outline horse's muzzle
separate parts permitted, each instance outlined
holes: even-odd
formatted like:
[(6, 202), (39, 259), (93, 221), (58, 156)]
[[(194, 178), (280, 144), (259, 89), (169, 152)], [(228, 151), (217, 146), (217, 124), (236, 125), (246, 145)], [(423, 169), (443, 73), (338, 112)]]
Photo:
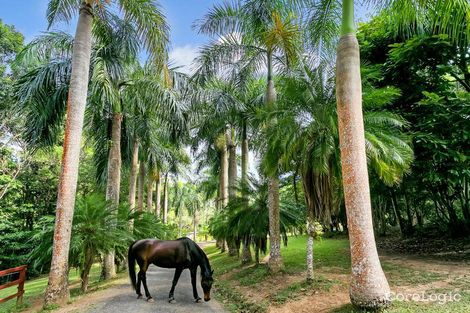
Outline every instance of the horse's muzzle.
[(204, 293), (204, 301), (206, 302), (210, 301), (211, 297), (210, 299), (210, 294), (206, 293)]

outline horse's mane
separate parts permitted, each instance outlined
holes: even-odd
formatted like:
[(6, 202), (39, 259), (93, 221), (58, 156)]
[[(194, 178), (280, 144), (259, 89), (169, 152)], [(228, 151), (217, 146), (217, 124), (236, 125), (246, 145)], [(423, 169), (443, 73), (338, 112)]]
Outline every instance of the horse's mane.
[(196, 253), (200, 259), (202, 259), (204, 264), (200, 264), (205, 267), (204, 271), (206, 271), (208, 275), (211, 275), (211, 268), (208, 257), (205, 253), (194, 241), (187, 237), (177, 238), (178, 241), (183, 241), (187, 246), (189, 248), (190, 252)]

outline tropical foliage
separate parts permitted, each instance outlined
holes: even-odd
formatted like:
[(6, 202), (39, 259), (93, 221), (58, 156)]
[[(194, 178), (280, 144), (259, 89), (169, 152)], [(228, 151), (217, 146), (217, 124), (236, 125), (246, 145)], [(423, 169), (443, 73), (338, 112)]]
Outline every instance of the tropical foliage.
[[(171, 66), (168, 54), (168, 27), (160, 7), (152, 0), (80, 1), (50, 0), (47, 15), (50, 25), (79, 16), (76, 36), (60, 31), (46, 31), (25, 45), (21, 33), (0, 21), (0, 242), (0, 265), (3, 269), (29, 262), (31, 277), (52, 270), (45, 302), (58, 304), (69, 296), (66, 279), (70, 266), (80, 270), (83, 292), (87, 289), (89, 271), (95, 262), (102, 265), (105, 280), (123, 265), (129, 243), (148, 237), (167, 239), (190, 235), (195, 240), (216, 239), (218, 248), (245, 264), (268, 253), (271, 274), (283, 269), (281, 246), (293, 234), (307, 234), (307, 281), (313, 282), (313, 239), (321, 234), (348, 232), (353, 240), (366, 241), (367, 258), (378, 278), (382, 274), (372, 234), (408, 236), (436, 235), (453, 237), (470, 235), (470, 82), (469, 1), (367, 1), (377, 12), (354, 30), (354, 1), (308, 0), (238, 0), (214, 5), (204, 16), (194, 22), (194, 29), (211, 38), (200, 50), (191, 75)], [(352, 292), (352, 302), (367, 308), (375, 305), (366, 295)], [(378, 302), (386, 304), (387, 282), (384, 277), (376, 290)], [(353, 251), (352, 263), (357, 265), (359, 252)]]

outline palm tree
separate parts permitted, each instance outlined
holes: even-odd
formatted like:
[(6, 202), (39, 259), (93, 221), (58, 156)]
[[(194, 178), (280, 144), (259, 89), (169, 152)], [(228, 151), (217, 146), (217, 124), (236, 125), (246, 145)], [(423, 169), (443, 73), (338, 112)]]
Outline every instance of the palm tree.
[[(68, 281), (68, 257), (76, 189), (81, 139), (88, 87), (88, 80), (92, 40), (92, 27), (94, 18), (102, 18), (106, 16), (105, 11), (110, 5), (110, 0), (104, 3), (99, 0), (90, 0), (80, 1), (80, 7), (77, 1), (51, 0), (48, 9), (49, 26), (59, 20), (69, 20), (78, 8), (79, 14), (72, 57), (71, 75), (68, 101), (61, 175), (60, 173), (57, 203), (54, 239), (54, 248), (47, 290), (45, 294), (45, 304), (58, 303), (66, 303), (69, 298)], [(164, 17), (151, 0), (138, 2), (126, 0), (117, 1), (121, 10), (125, 13), (126, 17), (135, 22), (141, 38), (149, 50), (156, 56), (165, 51), (168, 31)]]
[[(120, 219), (116, 224), (116, 217), (114, 213), (108, 210), (109, 206), (103, 195), (95, 194), (90, 194), (78, 199), (76, 204), (71, 241), (70, 260), (69, 258), (70, 266), (79, 269), (81, 281), (81, 291), (86, 292), (88, 288), (89, 274), (92, 266), (99, 254), (105, 254), (117, 247), (121, 250), (126, 249), (133, 238), (127, 227), (127, 221)], [(44, 221), (44, 226), (43, 231), (39, 232), (35, 235), (40, 243), (31, 253), (29, 257), (33, 267), (49, 262), (52, 256), (53, 226), (53, 222), (47, 219), (54, 217), (47, 217)]]
[[(89, 136), (95, 141), (95, 151), (100, 151), (104, 154), (95, 153), (95, 159), (98, 165), (106, 164), (106, 175), (106, 200), (110, 203), (109, 210), (116, 215), (119, 202), (121, 175), (121, 144), (122, 138), (121, 134), (123, 117), (126, 112), (128, 104), (124, 102), (123, 91), (128, 85), (128, 72), (134, 67), (140, 45), (137, 39), (137, 32), (133, 25), (114, 16), (111, 25), (100, 20), (96, 21), (94, 27), (95, 36), (101, 38), (99, 47), (94, 48), (97, 55), (91, 58), (96, 61), (92, 63), (93, 69), (90, 85), (88, 114), (92, 114), (91, 123), (87, 123), (88, 129), (92, 129)], [(116, 275), (114, 251), (110, 251), (104, 258), (103, 275), (104, 279), (111, 279)], [(108, 133), (107, 125), (109, 124), (112, 132)]]
[[(363, 120), (359, 47), (355, 33), (353, 0), (342, 0), (341, 36), (337, 47), (336, 76), (336, 95), (344, 194), (350, 235), (352, 266), (352, 279), (350, 291), (351, 302), (359, 307), (370, 308), (378, 308), (390, 304), (390, 290), (379, 261), (373, 232)], [(398, 0), (378, 1), (370, 0), (369, 3), (378, 4), (380, 8), (386, 7), (390, 8), (390, 16), (396, 20), (397, 30), (405, 30), (409, 35), (427, 29), (433, 32), (450, 34), (454, 41), (459, 41), (463, 37), (456, 35), (461, 31), (463, 22), (467, 21), (470, 8), (468, 1), (452, 0), (418, 1)], [(317, 42), (325, 35), (331, 40), (338, 25), (334, 11), (340, 7), (332, 0), (319, 0), (312, 7), (311, 29), (318, 31), (311, 33), (313, 41)], [(328, 25), (329, 33), (322, 32), (320, 25)]]
[[(316, 231), (313, 226), (319, 222), (325, 229), (331, 225), (332, 215), (337, 216), (342, 196), (338, 186), (341, 182), (340, 167), (339, 144), (334, 94), (334, 77), (332, 66), (327, 63), (321, 63), (312, 69), (309, 61), (290, 75), (282, 78), (280, 82), (283, 97), (279, 101), (279, 108), (276, 114), (279, 128), (269, 130), (268, 138), (281, 152), (281, 164), (288, 170), (300, 169), (308, 211), (307, 280), (313, 280), (313, 241)], [(384, 107), (399, 96), (399, 91), (392, 87), (374, 88), (367, 78), (364, 84), (364, 115), (366, 150), (369, 166), (376, 171), (379, 178), (387, 184), (391, 185), (399, 182), (403, 174), (409, 169), (413, 156), (408, 137), (400, 131), (408, 124), (400, 117), (385, 111)], [(364, 68), (363, 71), (367, 73), (366, 77), (378, 77), (375, 69)]]
[[(276, 92), (274, 87), (273, 74), (274, 64), (288, 66), (295, 58), (295, 47), (297, 46), (299, 29), (295, 24), (292, 1), (245, 0), (216, 6), (210, 10), (203, 20), (197, 22), (197, 27), (201, 33), (218, 36), (217, 41), (203, 49), (199, 61), (201, 65), (199, 71), (208, 77), (218, 73), (224, 73), (228, 68), (233, 67), (233, 61), (238, 59), (236, 74), (241, 82), (248, 74), (261, 69), (263, 64), (267, 67), (267, 79), (265, 95), (265, 105), (274, 109), (276, 101)], [(282, 260), (280, 252), (279, 213), (279, 190), (278, 169), (268, 172), (270, 196), (269, 200), (270, 222), (270, 258), (269, 263), (271, 271), (276, 272), (282, 268)]]
[(354, 2), (350, 0), (343, 0), (343, 14), (340, 40), (338, 45), (336, 67), (336, 91), (339, 137), (341, 152), (341, 158), (344, 196), (347, 214), (351, 253), (352, 273), (350, 292), (351, 303), (360, 307), (369, 307), (374, 308), (386, 306), (390, 303), (390, 289), (379, 260), (374, 237), (369, 189), (362, 108), (362, 98), (359, 47), (355, 34), (354, 19)]
[[(51, 266), (50, 277), (45, 299), (45, 304), (66, 302), (69, 296), (67, 285), (67, 271), (68, 249), (71, 229), (70, 224), (72, 220), (77, 178), (81, 136), (83, 124), (88, 87), (88, 80), (82, 78), (89, 76), (92, 36), (92, 26), (94, 20), (98, 21), (112, 23), (105, 18), (110, 15), (104, 11), (109, 8), (108, 3), (102, 3), (96, 0), (89, 0), (81, 2), (76, 34), (73, 44), (73, 52), (71, 56), (70, 75), (70, 84), (66, 86), (69, 93), (67, 104), (67, 116), (65, 128), (64, 151), (57, 205), (57, 214), (54, 240), (54, 251)], [(168, 31), (163, 17), (151, 1), (145, 1), (137, 4), (131, 1), (118, 1), (119, 5), (126, 14), (126, 18), (136, 26), (138, 36), (154, 57), (165, 51)], [(50, 2), (48, 10), (48, 16), (50, 25), (59, 20), (69, 20), (78, 7), (76, 2), (55, 0)], [(65, 89), (64, 85), (61, 90)]]
[[(96, 39), (92, 49), (91, 61), (92, 73), (90, 78), (89, 105), (86, 114), (86, 125), (95, 150), (94, 157), (100, 182), (106, 181), (106, 195), (110, 205), (110, 211), (115, 212), (119, 203), (121, 160), (121, 126), (123, 114), (127, 111), (130, 101), (123, 98), (125, 90), (129, 88), (128, 79), (129, 67), (133, 67), (141, 44), (137, 39), (137, 32), (131, 23), (120, 19), (116, 16), (108, 15), (108, 23), (104, 23), (100, 20), (96, 21), (93, 31)], [(32, 62), (36, 60), (43, 64), (25, 76), (19, 86), (20, 99), (20, 103), (27, 102), (26, 112), (36, 114), (47, 114), (38, 119), (28, 121), (27, 126), (30, 143), (36, 146), (42, 144), (50, 145), (58, 139), (64, 114), (63, 110), (65, 103), (64, 97), (70, 76), (69, 66), (73, 39), (65, 33), (50, 33), (40, 37), (27, 46), (21, 57), (26, 61)], [(105, 278), (111, 278), (115, 274), (113, 257), (111, 252), (105, 259), (103, 274)], [(44, 95), (41, 91), (56, 95), (44, 101)], [(48, 79), (50, 74), (59, 79), (51, 83)], [(165, 99), (160, 96), (160, 102), (166, 103)], [(60, 109), (56, 110), (47, 109), (47, 106)], [(156, 92), (157, 97), (161, 93)]]
[[(238, 238), (250, 245), (253, 245), (255, 252), (255, 260), (258, 265), (260, 252), (266, 253), (269, 230), (268, 191), (268, 182), (266, 178), (257, 179), (250, 177), (246, 185), (240, 187), (240, 193), (247, 195), (244, 197), (239, 197), (228, 204), (229, 210), (225, 210), (213, 217), (209, 223), (210, 233), (219, 238)], [(304, 208), (295, 204), (287, 202), (281, 202), (280, 209), (280, 232), (283, 238), (285, 244), (287, 244), (287, 234), (295, 229), (302, 228), (303, 213)]]

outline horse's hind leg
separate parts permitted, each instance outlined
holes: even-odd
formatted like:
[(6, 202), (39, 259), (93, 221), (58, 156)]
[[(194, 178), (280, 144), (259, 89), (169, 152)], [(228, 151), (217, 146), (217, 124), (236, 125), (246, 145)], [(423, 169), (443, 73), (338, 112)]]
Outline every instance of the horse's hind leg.
[(183, 270), (182, 268), (176, 268), (172, 285), (169, 295), (169, 301), (170, 303), (175, 301), (174, 296), (174, 291), (181, 274)]
[(138, 262), (139, 268), (139, 272), (137, 276), (137, 280), (136, 289), (137, 299), (141, 299), (143, 296), (141, 292), (141, 282), (142, 282), (141, 278), (141, 274), (140, 274), (142, 270), (143, 264), (142, 262)]
[[(139, 276), (143, 284), (145, 292), (146, 298), (147, 296), (147, 301), (151, 302), (155, 302), (154, 301), (149, 292), (146, 279), (146, 272), (148, 268), (148, 266), (145, 261), (144, 266), (139, 273)], [(139, 290), (140, 292), (140, 289)]]

